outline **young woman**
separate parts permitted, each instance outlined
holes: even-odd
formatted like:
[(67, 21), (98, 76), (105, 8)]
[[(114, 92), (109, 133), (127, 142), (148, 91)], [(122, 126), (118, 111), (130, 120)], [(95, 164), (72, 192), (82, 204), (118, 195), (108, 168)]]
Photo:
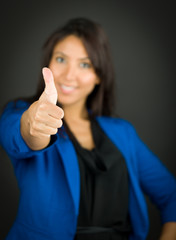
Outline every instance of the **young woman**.
[(52, 34), (44, 45), (43, 52), (42, 72), (36, 94), (30, 99), (15, 101), (8, 104), (3, 113), (0, 120), (0, 140), (1, 144), (7, 152), (12, 161), (20, 190), (20, 197), (18, 213), (15, 221), (6, 239), (11, 240), (74, 240), (111, 240), (141, 240), (146, 239), (149, 226), (147, 210), (144, 193), (148, 195), (160, 210), (163, 227), (160, 240), (176, 240), (176, 180), (168, 171), (158, 159), (145, 145), (138, 137), (132, 125), (123, 119), (113, 117), (114, 89), (114, 75), (107, 37), (100, 25), (89, 20), (81, 18), (71, 20)]

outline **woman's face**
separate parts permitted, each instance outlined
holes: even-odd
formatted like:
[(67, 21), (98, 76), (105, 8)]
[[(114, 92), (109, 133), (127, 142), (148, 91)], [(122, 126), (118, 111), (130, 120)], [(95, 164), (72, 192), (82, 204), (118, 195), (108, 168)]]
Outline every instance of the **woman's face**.
[(56, 44), (53, 50), (53, 54), (50, 62), (49, 67), (53, 73), (54, 77), (55, 85), (57, 89), (58, 93), (58, 101), (62, 106), (79, 104), (84, 105), (88, 96), (93, 90), (96, 84), (99, 84), (99, 80), (95, 72), (81, 39), (73, 35), (71, 35)]

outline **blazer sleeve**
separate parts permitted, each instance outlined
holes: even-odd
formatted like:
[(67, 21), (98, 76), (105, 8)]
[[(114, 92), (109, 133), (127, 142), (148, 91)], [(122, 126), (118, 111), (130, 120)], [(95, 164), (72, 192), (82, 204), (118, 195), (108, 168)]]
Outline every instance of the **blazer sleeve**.
[(24, 111), (27, 110), (28, 106), (25, 102), (19, 101), (17, 102), (12, 102), (8, 103), (3, 112), (0, 119), (0, 143), (1, 145), (10, 157), (14, 158), (23, 158), (23, 157), (27, 158), (32, 152), (32, 151), (27, 145), (23, 139), (21, 135), (20, 129), (20, 125), (21, 117)]
[[(52, 144), (46, 148), (41, 150), (35, 151), (31, 150), (26, 143), (21, 135), (20, 126), (21, 117), (24, 111), (28, 109), (29, 105), (29, 104), (23, 101), (18, 101), (16, 102), (12, 102), (8, 103), (3, 112), (0, 119), (0, 144), (4, 149), (12, 161), (12, 163), (16, 163), (16, 160), (21, 159), (26, 159), (34, 156), (35, 155), (40, 154), (50, 148)], [(51, 144), (52, 143), (56, 142), (57, 137), (55, 134), (52, 138)]]
[(139, 182), (144, 192), (148, 195), (151, 200), (160, 210), (162, 223), (172, 221), (176, 221), (176, 179), (166, 167), (158, 158), (141, 140), (137, 134), (133, 127), (131, 127), (130, 130), (131, 146), (135, 155), (137, 160), (137, 163)]

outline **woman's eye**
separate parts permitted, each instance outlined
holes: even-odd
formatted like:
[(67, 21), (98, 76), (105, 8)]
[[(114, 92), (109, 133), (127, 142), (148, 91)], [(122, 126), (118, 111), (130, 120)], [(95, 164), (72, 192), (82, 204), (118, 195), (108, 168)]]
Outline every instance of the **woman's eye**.
[(57, 62), (62, 63), (64, 62), (64, 58), (62, 57), (57, 57), (56, 60)]
[(84, 62), (79, 65), (83, 68), (90, 68), (91, 66), (92, 65), (88, 63), (84, 63)]

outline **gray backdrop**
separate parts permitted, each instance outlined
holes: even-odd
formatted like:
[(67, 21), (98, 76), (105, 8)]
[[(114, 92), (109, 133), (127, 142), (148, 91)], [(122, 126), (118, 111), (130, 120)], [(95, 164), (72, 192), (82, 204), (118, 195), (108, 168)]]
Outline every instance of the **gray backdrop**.
[[(175, 95), (176, 85), (175, 81), (176, 71), (175, 62), (176, 56), (176, 31), (175, 27), (176, 19), (176, 11), (174, 7), (174, 1), (128, 1), (109, 0), (107, 1), (79, 1), (75, 0), (51, 1), (21, 1), (15, 0), (7, 1), (3, 0), (1, 4), (0, 25), (1, 23), (0, 54), (0, 107), (10, 100), (20, 96), (29, 96), (35, 92), (37, 80), (39, 73), (41, 46), (48, 35), (60, 25), (70, 18), (77, 17), (87, 17), (92, 19), (101, 23), (109, 37), (115, 66), (117, 83), (117, 112), (124, 118), (131, 122), (135, 127), (143, 141), (159, 156), (161, 160), (176, 177), (176, 149), (175, 144), (176, 124), (176, 99)], [(14, 220), (18, 206), (19, 192), (17, 184), (10, 161), (3, 149), (0, 147), (0, 239), (4, 238), (9, 230)], [(159, 212), (149, 201), (146, 196), (151, 223), (150, 231), (148, 239), (157, 239), (160, 229)]]

